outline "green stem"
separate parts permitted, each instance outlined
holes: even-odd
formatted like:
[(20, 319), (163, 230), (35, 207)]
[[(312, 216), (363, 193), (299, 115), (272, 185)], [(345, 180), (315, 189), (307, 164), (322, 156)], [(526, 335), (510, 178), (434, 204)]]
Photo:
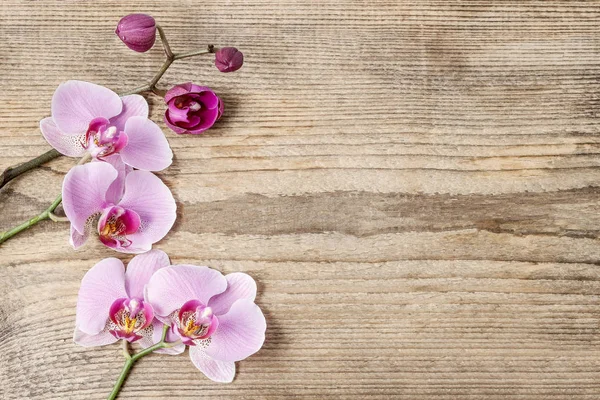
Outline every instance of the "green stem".
[(176, 60), (187, 58), (199, 55), (214, 53), (216, 50), (214, 46), (213, 45), (209, 45), (208, 44), (207, 49), (191, 51), (189, 52), (177, 53), (173, 55), (173, 59)]
[(5, 232), (0, 233), (0, 244), (6, 241), (17, 234), (27, 229), (41, 221), (50, 218), (50, 214), (58, 207), (62, 200), (62, 193), (54, 201), (46, 210), (37, 216), (32, 218), (13, 228)]
[(157, 29), (165, 52), (167, 59), (172, 59), (173, 57), (173, 52), (172, 52), (169, 44), (163, 29), (160, 25), (157, 25)]
[[(6, 241), (12, 237), (36, 224), (41, 221), (48, 219), (54, 220), (56, 217), (58, 222), (60, 220), (53, 214), (55, 210), (62, 201), (62, 194), (59, 194), (52, 204), (44, 211), (37, 216), (32, 218), (9, 230), (5, 232), (0, 232), (0, 244)], [(85, 163), (91, 159), (91, 155), (87, 152), (79, 161), (76, 165), (81, 165)]]
[(119, 376), (113, 388), (113, 389), (108, 397), (109, 400), (115, 400), (124, 382), (135, 362), (132, 358), (127, 359)]
[(52, 149), (41, 155), (17, 166), (9, 167), (4, 171), (0, 177), (0, 189), (8, 183), (8, 182), (22, 174), (62, 155), (56, 149)]
[(165, 342), (167, 332), (170, 327), (168, 325), (164, 325), (161, 339), (158, 343), (139, 352), (133, 355), (129, 355), (127, 344), (124, 345), (124, 353), (126, 360), (122, 370), (107, 400), (115, 400), (121, 389), (134, 363), (141, 358), (159, 349), (172, 347), (181, 343), (180, 341), (169, 343)]

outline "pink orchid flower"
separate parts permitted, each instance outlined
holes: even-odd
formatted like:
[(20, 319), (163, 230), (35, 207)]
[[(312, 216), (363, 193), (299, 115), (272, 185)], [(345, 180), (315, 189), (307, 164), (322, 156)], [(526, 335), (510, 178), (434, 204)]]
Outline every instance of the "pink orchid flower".
[[(153, 250), (135, 257), (131, 260), (126, 270), (122, 262), (115, 258), (107, 258), (98, 263), (87, 272), (82, 281), (77, 300), (76, 325), (74, 336), (75, 343), (87, 347), (108, 345), (121, 339), (131, 342), (137, 342), (146, 349), (161, 339), (163, 324), (154, 318), (153, 306), (144, 300), (144, 289), (150, 278), (156, 271), (170, 264), (168, 257), (165, 253), (159, 250)], [(185, 346), (181, 345), (172, 348), (157, 350), (164, 353), (175, 354), (183, 352)], [(178, 340), (173, 336), (173, 341)]]
[(195, 366), (211, 380), (219, 382), (231, 382), (235, 374), (235, 362), (246, 358), (258, 351), (264, 343), (266, 326), (265, 316), (254, 302), (256, 294), (256, 284), (251, 277), (243, 273), (234, 273), (224, 276), (219, 272), (208, 267), (189, 265), (176, 265), (156, 271), (147, 285), (145, 300), (153, 305), (156, 318), (171, 326), (170, 333), (179, 337), (182, 342), (190, 347), (190, 357)]
[(120, 97), (109, 89), (92, 83), (72, 80), (61, 84), (54, 93), (51, 106), (52, 116), (43, 119), (40, 123), (42, 134), (51, 146), (64, 155), (74, 157), (80, 157), (88, 151), (95, 159), (102, 160), (111, 155), (119, 154), (125, 164), (138, 169), (150, 171), (161, 171), (171, 164), (173, 154), (165, 137), (158, 125), (148, 119), (148, 104), (141, 95), (131, 95)]
[(70, 243), (76, 249), (86, 242), (94, 224), (96, 224), (100, 240), (105, 245), (117, 251), (125, 253), (142, 253), (151, 249), (152, 244), (162, 239), (170, 230), (176, 220), (176, 205), (170, 190), (160, 179), (150, 172), (137, 170), (133, 171), (121, 162), (118, 157), (113, 157), (104, 162), (93, 162), (72, 168), (65, 177), (62, 191), (64, 212), (71, 223), (71, 234)]

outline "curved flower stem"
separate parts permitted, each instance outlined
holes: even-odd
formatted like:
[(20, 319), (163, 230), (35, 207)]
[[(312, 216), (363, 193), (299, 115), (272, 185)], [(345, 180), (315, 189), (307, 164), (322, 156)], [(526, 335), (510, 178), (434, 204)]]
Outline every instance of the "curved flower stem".
[(167, 59), (172, 59), (173, 57), (173, 52), (172, 52), (169, 44), (163, 29), (160, 25), (157, 25), (157, 28)]
[(122, 340), (122, 342), (123, 354), (126, 359), (131, 359), (131, 355), (129, 351), (129, 344), (126, 340)]
[[(56, 217), (53, 213), (58, 206), (62, 201), (62, 193), (57, 196), (57, 197), (51, 205), (47, 209), (37, 216), (32, 218), (9, 230), (5, 232), (0, 232), (0, 244), (1, 244), (19, 233), (27, 229), (41, 221), (48, 219), (54, 220), (55, 216), (59, 222), (63, 217)], [(87, 152), (76, 165), (84, 164), (91, 159), (91, 155)]]
[(17, 234), (27, 229), (41, 221), (49, 218), (49, 216), (58, 206), (62, 200), (62, 193), (54, 201), (46, 210), (37, 216), (32, 218), (13, 228), (5, 232), (0, 233), (0, 244), (6, 241)]
[(173, 55), (173, 59), (176, 60), (187, 58), (199, 55), (214, 53), (217, 49), (213, 45), (209, 45), (208, 44), (207, 49), (191, 51), (189, 52), (178, 53)]
[(0, 188), (1, 188), (13, 179), (24, 173), (45, 163), (62, 155), (61, 153), (54, 149), (52, 149), (41, 155), (17, 166), (9, 167), (4, 171), (0, 177)]
[(172, 347), (181, 343), (180, 341), (169, 343), (165, 341), (168, 329), (171, 328), (167, 325), (164, 325), (161, 339), (158, 343), (139, 352), (133, 355), (129, 354), (127, 342), (124, 340), (124, 353), (126, 360), (122, 370), (107, 400), (114, 400), (117, 396), (134, 363), (141, 358), (159, 349)]

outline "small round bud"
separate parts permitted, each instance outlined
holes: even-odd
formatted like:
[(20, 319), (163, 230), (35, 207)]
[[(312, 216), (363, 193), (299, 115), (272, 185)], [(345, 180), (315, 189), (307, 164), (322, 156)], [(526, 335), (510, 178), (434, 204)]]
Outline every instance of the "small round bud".
[(241, 68), (243, 64), (243, 53), (233, 47), (226, 47), (218, 50), (215, 54), (215, 64), (219, 71), (224, 72), (232, 72), (237, 70)]
[(115, 32), (127, 47), (137, 52), (145, 52), (152, 48), (155, 42), (156, 34), (156, 24), (154, 19), (152, 16), (144, 14), (129, 14), (121, 19), (118, 24)]

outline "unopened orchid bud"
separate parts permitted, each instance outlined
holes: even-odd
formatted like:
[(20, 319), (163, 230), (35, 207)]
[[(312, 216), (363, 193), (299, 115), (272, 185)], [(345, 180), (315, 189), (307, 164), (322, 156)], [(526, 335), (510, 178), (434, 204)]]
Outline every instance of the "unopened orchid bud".
[(219, 71), (224, 72), (232, 72), (237, 70), (241, 68), (243, 64), (243, 53), (236, 48), (232, 47), (226, 47), (218, 50), (215, 54), (215, 64)]
[(152, 48), (155, 42), (156, 34), (156, 24), (154, 19), (152, 16), (144, 14), (129, 14), (121, 19), (118, 24), (115, 32), (127, 47), (137, 52), (145, 52)]

